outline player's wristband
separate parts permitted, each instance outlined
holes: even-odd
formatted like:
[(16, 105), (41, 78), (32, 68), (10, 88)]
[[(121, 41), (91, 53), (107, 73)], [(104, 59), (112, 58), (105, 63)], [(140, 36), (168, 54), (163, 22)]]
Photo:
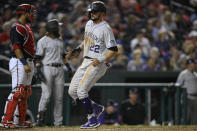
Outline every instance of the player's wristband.
[(26, 62), (25, 58), (20, 58), (22, 59), (19, 59), (23, 65), (27, 65), (27, 60)]
[(98, 58), (98, 59), (100, 62), (104, 62), (106, 60), (106, 56), (104, 55)]

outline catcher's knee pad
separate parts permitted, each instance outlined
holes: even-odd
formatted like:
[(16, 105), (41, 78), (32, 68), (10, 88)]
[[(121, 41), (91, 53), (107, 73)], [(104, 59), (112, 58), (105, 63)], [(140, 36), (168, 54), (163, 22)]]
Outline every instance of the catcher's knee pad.
[(15, 92), (12, 93), (14, 93), (13, 98), (14, 99), (16, 100), (21, 99), (23, 98), (25, 94), (25, 90), (23, 85), (22, 84), (18, 86)]
[(69, 88), (68, 93), (73, 99), (77, 99), (78, 98), (77, 95), (77, 91), (73, 89)]
[(24, 122), (26, 118), (27, 105), (27, 101), (28, 100), (24, 99), (18, 103), (19, 119), (19, 124)]
[(79, 88), (78, 87), (77, 94), (78, 98), (80, 99), (87, 98), (88, 97), (88, 93), (85, 89)]
[(14, 99), (10, 100), (7, 100), (5, 110), (4, 114), (5, 113), (2, 119), (2, 121), (12, 121), (13, 115), (15, 111), (18, 101)]

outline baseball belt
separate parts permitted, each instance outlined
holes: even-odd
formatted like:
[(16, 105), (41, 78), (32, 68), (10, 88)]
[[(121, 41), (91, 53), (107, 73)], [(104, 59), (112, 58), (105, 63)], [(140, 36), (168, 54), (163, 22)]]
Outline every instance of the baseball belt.
[(47, 64), (47, 66), (57, 67), (61, 67), (63, 65), (60, 63), (50, 63), (52, 64)]

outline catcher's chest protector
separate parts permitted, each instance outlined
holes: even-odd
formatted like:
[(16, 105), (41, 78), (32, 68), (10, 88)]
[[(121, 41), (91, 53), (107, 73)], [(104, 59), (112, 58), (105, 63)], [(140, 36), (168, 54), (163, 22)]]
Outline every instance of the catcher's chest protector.
[(34, 57), (35, 53), (35, 45), (33, 33), (29, 25), (27, 24), (23, 25), (17, 22), (16, 23), (16, 29), (23, 37), (24, 35), (25, 42), (23, 43), (23, 47), (26, 52), (33, 57)]

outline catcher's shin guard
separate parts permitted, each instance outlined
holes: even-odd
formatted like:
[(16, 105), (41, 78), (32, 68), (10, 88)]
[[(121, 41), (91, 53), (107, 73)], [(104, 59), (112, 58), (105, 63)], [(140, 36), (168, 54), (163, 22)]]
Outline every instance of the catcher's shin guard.
[(10, 100), (8, 100), (6, 104), (5, 111), (5, 113), (2, 119), (3, 122), (8, 122), (12, 121), (14, 112), (16, 108), (18, 101), (14, 99)]
[(19, 119), (19, 124), (23, 124), (24, 123), (26, 118), (27, 104), (27, 99), (24, 99), (18, 103)]

